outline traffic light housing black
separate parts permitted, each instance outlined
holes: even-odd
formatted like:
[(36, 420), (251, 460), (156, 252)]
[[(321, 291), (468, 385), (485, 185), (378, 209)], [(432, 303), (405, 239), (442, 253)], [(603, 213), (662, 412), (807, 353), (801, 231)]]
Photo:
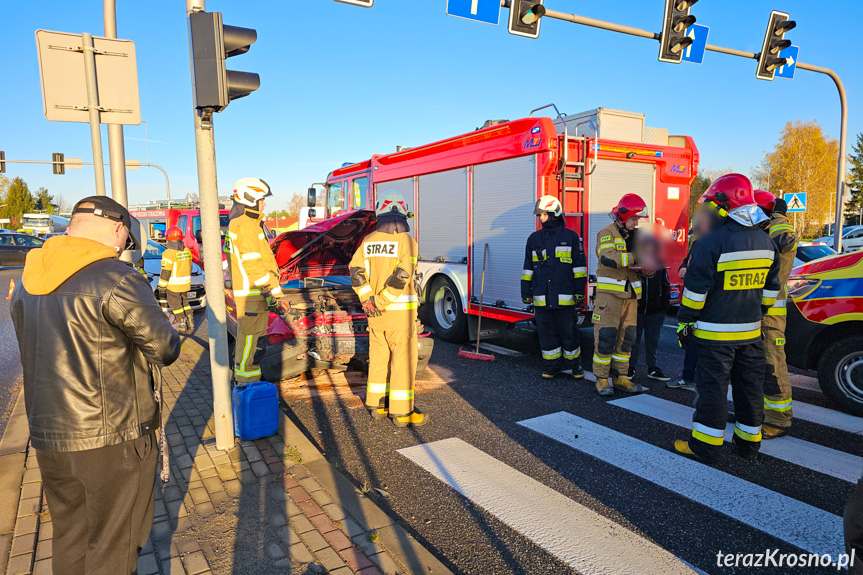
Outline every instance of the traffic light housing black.
[(259, 74), (244, 72), (226, 70), (226, 58), (246, 53), (257, 38), (257, 32), (252, 29), (223, 25), (221, 12), (193, 12), (189, 17), (194, 77), (195, 103), (197, 109), (210, 108), (217, 112), (222, 111), (233, 100), (246, 96), (260, 87), (260, 79)]
[(5, 158), (5, 151), (0, 151), (0, 174), (5, 173), (6, 169)]
[(65, 175), (65, 159), (63, 153), (52, 153), (53, 170), (53, 174), (58, 175)]
[(785, 33), (796, 27), (796, 22), (789, 19), (789, 14), (772, 10), (764, 39), (762, 49), (759, 55), (756, 77), (763, 80), (773, 81), (776, 70), (787, 63), (786, 59), (779, 57), (780, 52), (791, 45), (791, 41), (784, 39)]
[(369, 8), (373, 6), (374, 0), (336, 0), (336, 1), (353, 5)]
[(690, 8), (699, 0), (666, 0), (665, 10), (660, 42), (659, 61), (673, 63), (680, 63), (685, 49), (692, 44), (692, 39), (686, 36), (686, 29), (696, 22), (696, 17), (690, 14)]
[(544, 0), (511, 0), (508, 29), (509, 33), (520, 36), (536, 39), (539, 35), (541, 19), (546, 13), (546, 9), (543, 5)]

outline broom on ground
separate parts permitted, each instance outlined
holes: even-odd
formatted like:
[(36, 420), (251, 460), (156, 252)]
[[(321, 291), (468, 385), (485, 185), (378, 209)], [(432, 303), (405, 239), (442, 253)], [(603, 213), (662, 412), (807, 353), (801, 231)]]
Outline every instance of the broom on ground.
[(463, 358), (480, 361), (495, 362), (495, 358), (492, 354), (480, 353), (481, 323), (484, 297), (484, 284), (488, 246), (487, 242), (484, 246), (483, 265), (482, 269), (479, 312), (477, 331), (476, 351), (472, 351), (461, 348), (456, 356)]

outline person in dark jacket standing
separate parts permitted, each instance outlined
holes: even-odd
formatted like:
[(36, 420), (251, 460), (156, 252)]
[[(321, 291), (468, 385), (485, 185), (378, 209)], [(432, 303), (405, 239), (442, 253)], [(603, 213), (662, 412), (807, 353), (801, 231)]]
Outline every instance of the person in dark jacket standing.
[(53, 522), (53, 570), (55, 575), (128, 575), (136, 572), (138, 555), (149, 535), (153, 516), (158, 447), (156, 429), (160, 427), (161, 415), (153, 370), (175, 362), (180, 352), (180, 337), (160, 308), (145, 277), (117, 258), (124, 249), (137, 249), (130, 231), (130, 212), (109, 197), (95, 196), (82, 199), (74, 208), (67, 235), (54, 237), (27, 255), (21, 285), (13, 292), (11, 313), (21, 355), (24, 391), (31, 443), (36, 453)]
[(636, 332), (636, 340), (631, 353), (629, 372), (630, 380), (634, 377), (635, 369), (642, 340), (644, 341), (648, 371), (648, 377), (658, 381), (669, 382), (670, 378), (659, 368), (657, 360), (657, 351), (666, 314), (670, 306), (670, 282), (666, 269), (661, 269), (652, 275), (643, 277), (643, 293), (638, 305)]
[(522, 302), (526, 304), (533, 304), (543, 363), (542, 378), (552, 379), (559, 373), (566, 373), (578, 379), (585, 377), (580, 361), (580, 347), (576, 326), (574, 307), (584, 305), (587, 276), (586, 261), (578, 234), (565, 226), (562, 206), (554, 196), (543, 196), (537, 201), (534, 212), (543, 227), (531, 234), (527, 241), (521, 281)]

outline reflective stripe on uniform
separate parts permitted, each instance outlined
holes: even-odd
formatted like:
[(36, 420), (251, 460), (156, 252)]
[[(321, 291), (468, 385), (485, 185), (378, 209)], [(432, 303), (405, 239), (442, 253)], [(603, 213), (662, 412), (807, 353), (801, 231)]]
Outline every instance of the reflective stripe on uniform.
[(717, 271), (721, 271), (756, 268), (769, 268), (773, 262), (775, 255), (773, 251), (769, 250), (746, 250), (735, 252), (723, 253), (718, 260)]
[(414, 390), (390, 390), (389, 395), (391, 401), (408, 401), (414, 399)]
[(630, 360), (631, 354), (613, 354), (612, 357), (613, 360), (618, 361), (625, 362)]
[(533, 299), (534, 306), (546, 306), (546, 296), (534, 296)]
[(542, 358), (549, 360), (560, 358), (562, 353), (562, 347), (558, 347), (552, 350), (541, 350)]
[(573, 273), (575, 278), (586, 278), (587, 276), (587, 268), (585, 267), (573, 267)]
[(759, 338), (761, 331), (761, 322), (755, 322), (735, 324), (723, 324), (698, 321), (695, 326), (694, 335), (701, 339), (717, 341), (736, 341)]
[(603, 250), (610, 248), (614, 248), (615, 247), (613, 243), (603, 243), (605, 244), (600, 244), (598, 250), (602, 251)]
[(764, 408), (768, 410), (784, 412), (792, 409), (792, 400), (790, 397), (789, 399), (775, 402), (764, 398)]
[(581, 356), (580, 355), (580, 348), (576, 348), (574, 351), (570, 351), (566, 350), (563, 351), (564, 358), (569, 360), (576, 359)]
[(738, 422), (735, 425), (734, 433), (742, 439), (751, 442), (760, 442), (762, 439), (761, 428), (760, 426), (756, 427), (744, 425)]
[(359, 288), (358, 292), (358, 296), (361, 298), (373, 292), (373, 290), (371, 286), (367, 284)]
[(564, 254), (566, 256), (570, 256), (572, 252), (572, 246), (557, 246), (555, 249), (555, 256), (559, 258), (561, 257), (561, 254)]
[[(403, 311), (416, 309), (418, 304), (418, 296), (414, 295), (402, 295), (397, 298), (390, 304), (386, 306), (386, 311)], [(383, 292), (387, 292), (386, 288)]]
[(240, 371), (245, 369), (252, 347), (252, 343), (254, 339), (254, 335), (246, 335), (243, 353), (239, 368), (234, 370), (239, 374), (245, 377), (248, 377), (255, 374), (254, 373), (256, 370), (259, 375), (261, 371), (258, 369), (251, 372)]
[(787, 303), (787, 299), (777, 299), (768, 311), (767, 315), (779, 316), (783, 316), (787, 315), (787, 308), (786, 310)]
[(533, 276), (535, 271), (526, 269), (522, 271), (521, 279), (527, 281), (532, 281)]
[(547, 257), (546, 251), (544, 248), (541, 252), (533, 251), (532, 252), (532, 261), (536, 262), (540, 261), (544, 261)]
[(698, 440), (711, 445), (720, 446), (724, 443), (724, 429), (715, 429), (693, 421), (693, 427), (692, 436)]
[(642, 291), (642, 282), (640, 281), (636, 281), (631, 283), (631, 285), (634, 290), (636, 294), (640, 294)]
[(367, 382), (367, 393), (376, 394), (383, 394), (389, 391), (389, 384), (385, 383), (377, 383)]
[(630, 254), (626, 252), (622, 252), (621, 255), (621, 263), (622, 267), (628, 267), (630, 262)]
[(773, 306), (775, 303), (779, 295), (779, 290), (768, 290), (764, 289), (762, 293), (762, 305), (769, 306)]
[(574, 294), (558, 294), (558, 305), (574, 305)]
[(626, 280), (619, 280), (607, 277), (597, 277), (597, 282), (600, 283), (615, 284), (621, 287), (625, 287), (626, 284)]
[(256, 259), (260, 259), (261, 257), (260, 253), (254, 252), (246, 254), (243, 254), (240, 259), (244, 261), (246, 261)]
[(685, 287), (682, 296), (682, 305), (694, 309), (703, 309), (706, 301), (707, 294), (705, 292), (704, 294), (691, 291)]
[(265, 275), (254, 282), (254, 285), (259, 287), (265, 284), (270, 281), (271, 277), (268, 271)]
[(596, 354), (594, 354), (593, 359), (594, 362), (598, 364), (605, 365), (610, 365), (611, 361), (611, 357), (601, 357)]

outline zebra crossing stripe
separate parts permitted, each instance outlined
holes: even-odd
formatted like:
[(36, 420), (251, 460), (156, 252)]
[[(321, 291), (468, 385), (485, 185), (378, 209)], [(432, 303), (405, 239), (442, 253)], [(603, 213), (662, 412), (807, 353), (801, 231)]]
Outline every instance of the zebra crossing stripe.
[[(788, 436), (762, 442), (760, 452), (802, 467), (854, 483), (860, 478), (860, 470), (863, 466), (863, 458), (792, 437)], [(688, 429), (692, 423), (693, 408), (652, 396), (640, 395), (611, 401), (608, 403), (631, 411)], [(731, 441), (735, 424), (728, 423), (726, 427), (725, 441)]]
[[(559, 412), (518, 422), (523, 426), (572, 448), (712, 509), (746, 525), (778, 538), (810, 553), (837, 555), (844, 552), (843, 521), (841, 517), (705, 465), (566, 412)], [(650, 570), (641, 570), (642, 574), (655, 572)]]
[(403, 455), (509, 526), (584, 575), (640, 575), (646, 573), (661, 573), (665, 575), (693, 575), (694, 571), (673, 555), (659, 546), (550, 488), (457, 438), (451, 438), (397, 450)]

